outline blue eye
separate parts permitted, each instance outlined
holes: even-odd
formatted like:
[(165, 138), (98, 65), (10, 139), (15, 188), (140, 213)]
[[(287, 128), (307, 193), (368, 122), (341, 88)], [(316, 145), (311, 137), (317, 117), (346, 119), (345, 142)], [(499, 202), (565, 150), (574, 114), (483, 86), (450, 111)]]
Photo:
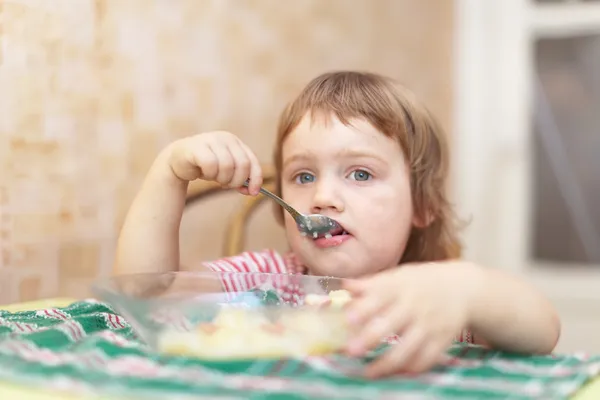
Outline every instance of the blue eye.
[(362, 170), (354, 170), (350, 175), (354, 180), (359, 181), (365, 181), (369, 180), (372, 176), (369, 172)]
[(296, 183), (302, 184), (314, 182), (315, 178), (314, 175), (307, 173), (301, 173), (296, 176)]

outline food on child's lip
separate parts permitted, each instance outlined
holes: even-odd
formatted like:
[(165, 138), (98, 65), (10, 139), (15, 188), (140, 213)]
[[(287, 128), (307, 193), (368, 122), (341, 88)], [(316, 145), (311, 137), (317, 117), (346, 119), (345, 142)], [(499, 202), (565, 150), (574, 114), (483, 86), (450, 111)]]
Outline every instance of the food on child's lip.
[(337, 308), (341, 308), (352, 299), (351, 298), (350, 293), (346, 290), (336, 290), (332, 291), (327, 295), (307, 294), (304, 301), (306, 305), (313, 306), (321, 306), (328, 305)]
[(222, 360), (297, 357), (334, 353), (343, 349), (347, 336), (347, 326), (343, 315), (335, 313), (325, 316), (320, 312), (314, 310), (301, 308), (283, 312), (280, 316), (272, 318), (255, 310), (242, 308), (223, 308), (211, 322), (200, 323), (194, 330), (186, 332), (166, 331), (159, 336), (158, 349), (165, 354), (191, 356), (211, 360)]
[[(311, 237), (316, 240), (317, 239), (325, 238), (326, 239), (330, 239), (335, 236), (343, 235), (347, 235), (348, 233), (345, 229), (338, 224), (338, 226), (329, 231), (330, 232), (324, 233), (312, 232), (312, 233)], [(308, 232), (301, 232), (299, 233), (303, 236), (308, 236)]]

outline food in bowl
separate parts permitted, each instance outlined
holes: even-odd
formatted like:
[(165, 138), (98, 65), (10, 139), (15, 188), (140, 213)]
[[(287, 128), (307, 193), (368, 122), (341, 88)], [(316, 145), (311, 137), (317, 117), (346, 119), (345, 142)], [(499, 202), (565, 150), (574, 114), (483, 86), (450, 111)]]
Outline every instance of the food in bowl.
[(298, 310), (282, 313), (279, 317), (272, 319), (252, 309), (234, 308), (222, 308), (213, 321), (198, 324), (193, 330), (185, 332), (172, 330), (163, 332), (159, 337), (158, 349), (165, 354), (192, 356), (204, 359), (241, 359), (274, 358), (327, 354), (341, 350), (345, 342), (347, 330), (342, 315), (330, 315), (324, 326), (324, 316), (314, 310)]
[(305, 305), (318, 306), (327, 305), (332, 307), (341, 308), (348, 303), (351, 299), (350, 293), (346, 290), (341, 289), (339, 290), (334, 290), (330, 292), (326, 295), (310, 294), (306, 296), (305, 301)]
[[(248, 282), (248, 290), (232, 293), (227, 291), (223, 281), (231, 278), (231, 273), (197, 272), (172, 272), (164, 273), (119, 276), (98, 282), (94, 286), (94, 291), (129, 321), (138, 336), (157, 351), (165, 354), (195, 357), (208, 360), (222, 360), (299, 357), (332, 353), (344, 348), (349, 331), (341, 307), (350, 298), (349, 293), (343, 290), (340, 279), (297, 275), (250, 273), (240, 273), (235, 276), (240, 282)], [(323, 297), (332, 305), (328, 307), (314, 307)], [(294, 289), (291, 296), (285, 287)]]

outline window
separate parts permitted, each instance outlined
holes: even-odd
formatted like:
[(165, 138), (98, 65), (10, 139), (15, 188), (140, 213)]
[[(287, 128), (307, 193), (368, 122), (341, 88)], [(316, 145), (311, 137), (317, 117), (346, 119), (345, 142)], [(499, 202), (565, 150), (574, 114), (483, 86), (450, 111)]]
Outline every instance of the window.
[(464, 234), (464, 257), (489, 266), (518, 269), (558, 266), (565, 268), (584, 266), (600, 272), (600, 1), (504, 0), (475, 1), (457, 0), (457, 79), (455, 125), (453, 131), (454, 159), (454, 193), (459, 213), (471, 221)]
[(558, 4), (556, 3), (568, 4), (579, 3), (596, 2), (600, 1), (600, 0), (535, 0), (535, 3), (548, 4)]
[(532, 147), (533, 165), (532, 172), (533, 176), (532, 217), (533, 238), (531, 252), (533, 258), (552, 262), (600, 265), (600, 35), (587, 35), (552, 38), (540, 38), (534, 42), (535, 76), (538, 80), (538, 86), (534, 85), (534, 113)]

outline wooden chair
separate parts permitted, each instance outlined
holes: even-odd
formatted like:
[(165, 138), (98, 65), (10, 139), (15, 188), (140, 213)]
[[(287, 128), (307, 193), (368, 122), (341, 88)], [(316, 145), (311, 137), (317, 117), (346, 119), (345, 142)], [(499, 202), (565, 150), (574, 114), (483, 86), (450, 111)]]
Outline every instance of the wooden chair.
[[(246, 224), (252, 213), (263, 200), (265, 200), (265, 196), (260, 195), (258, 196), (244, 196), (244, 200), (242, 204), (229, 219), (225, 234), (224, 247), (222, 252), (223, 258), (240, 254), (244, 249), (246, 229)], [(212, 182), (197, 180), (189, 184), (186, 200), (186, 207), (204, 199), (209, 196), (214, 195), (223, 190), (219, 184)], [(275, 191), (275, 169), (271, 164), (261, 165), (263, 173), (263, 187), (268, 190)]]

